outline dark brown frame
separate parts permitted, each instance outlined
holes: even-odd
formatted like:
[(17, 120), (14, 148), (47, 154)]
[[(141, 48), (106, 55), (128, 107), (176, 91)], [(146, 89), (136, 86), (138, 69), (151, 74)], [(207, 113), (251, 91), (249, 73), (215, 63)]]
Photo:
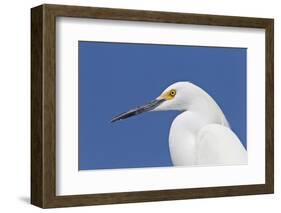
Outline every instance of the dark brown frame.
[[(147, 11), (88, 7), (55, 5), (42, 5), (31, 9), (31, 203), (37, 206), (44, 208), (74, 206), (106, 204), (139, 202), (213, 197), (261, 194), (274, 193), (274, 20), (272, 19), (241, 17), (193, 14)], [(56, 93), (56, 70), (55, 66), (56, 62), (56, 43), (55, 39), (56, 31), (56, 17), (70, 17), (135, 21), (186, 24), (239, 27), (256, 28), (260, 28), (265, 29), (266, 35), (266, 117), (266, 183), (257, 185), (232, 186), (228, 186), (188, 189), (177, 189), (152, 191), (130, 192), (97, 194), (83, 195), (56, 196)]]

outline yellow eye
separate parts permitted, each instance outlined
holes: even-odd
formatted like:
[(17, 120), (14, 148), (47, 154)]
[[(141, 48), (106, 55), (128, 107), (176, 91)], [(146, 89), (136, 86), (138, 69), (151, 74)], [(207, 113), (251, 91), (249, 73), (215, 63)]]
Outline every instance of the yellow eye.
[(170, 89), (170, 96), (174, 97), (176, 94), (176, 90), (172, 89), (171, 91)]

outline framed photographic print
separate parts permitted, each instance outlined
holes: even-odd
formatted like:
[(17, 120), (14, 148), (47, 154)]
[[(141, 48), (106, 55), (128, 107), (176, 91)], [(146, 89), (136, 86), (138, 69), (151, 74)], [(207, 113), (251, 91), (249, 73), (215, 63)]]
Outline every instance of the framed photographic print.
[(58, 5), (42, 5), (31, 9), (31, 96), (32, 127), (31, 138), (31, 203), (43, 208), (168, 200), (274, 193), (274, 154), (273, 150), (274, 112), (273, 90), (274, 76), (274, 24), (273, 19), (146, 11)]

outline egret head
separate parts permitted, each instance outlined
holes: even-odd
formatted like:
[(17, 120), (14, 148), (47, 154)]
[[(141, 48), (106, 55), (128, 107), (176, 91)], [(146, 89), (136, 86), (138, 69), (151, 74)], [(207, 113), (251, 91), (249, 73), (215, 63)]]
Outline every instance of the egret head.
[(156, 99), (152, 101), (147, 104), (140, 106), (126, 112), (120, 114), (112, 118), (111, 122), (116, 122), (114, 121), (125, 119), (132, 116), (140, 114), (144, 112), (153, 111), (160, 111), (173, 110), (182, 111), (186, 110), (186, 107), (188, 103), (188, 99), (186, 98), (189, 92), (188, 93), (189, 89), (191, 83), (187, 82), (176, 82), (164, 90)]

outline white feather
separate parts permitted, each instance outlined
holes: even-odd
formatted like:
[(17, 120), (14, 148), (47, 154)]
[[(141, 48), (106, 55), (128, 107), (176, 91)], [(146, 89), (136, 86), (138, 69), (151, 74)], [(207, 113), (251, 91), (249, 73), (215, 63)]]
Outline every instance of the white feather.
[(245, 149), (241, 143), (239, 139), (231, 129), (217, 124), (210, 124), (203, 127), (199, 132), (197, 136), (196, 151), (197, 149), (197, 161), (196, 159), (198, 165), (239, 165), (247, 163), (247, 154)]
[(197, 86), (189, 82), (177, 82), (166, 89), (163, 93), (171, 89), (175, 89), (177, 93), (174, 99), (166, 101), (153, 111), (177, 110), (184, 111), (176, 117), (171, 126), (169, 137), (169, 144), (172, 161), (175, 166), (222, 165), (234, 165), (247, 163), (247, 152), (237, 136), (230, 128), (229, 124), (222, 111), (218, 105), (209, 94)]

